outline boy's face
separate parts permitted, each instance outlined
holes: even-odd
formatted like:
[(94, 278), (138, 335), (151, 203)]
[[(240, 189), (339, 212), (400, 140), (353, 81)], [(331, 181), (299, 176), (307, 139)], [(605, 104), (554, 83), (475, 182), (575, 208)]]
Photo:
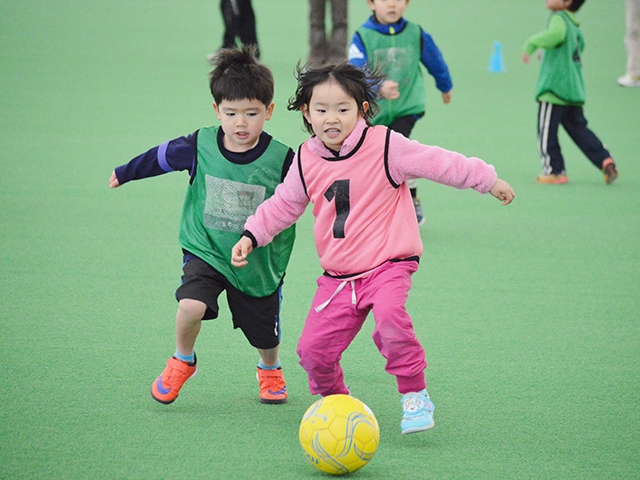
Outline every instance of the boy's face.
[(558, 11), (567, 9), (571, 4), (573, 0), (545, 0), (545, 4), (546, 8), (552, 11)]
[(409, 3), (409, 0), (367, 0), (369, 8), (371, 9), (380, 24), (390, 24), (397, 23), (402, 17)]
[[(353, 130), (358, 120), (362, 117), (355, 99), (346, 93), (336, 81), (328, 81), (315, 86), (309, 103), (302, 106), (301, 110), (306, 119), (312, 127), (314, 133), (329, 149), (339, 152), (344, 141)], [(365, 112), (368, 108), (368, 104), (366, 101), (362, 107)]]
[(273, 102), (268, 106), (256, 99), (244, 99), (240, 100), (223, 100), (218, 104), (212, 103), (218, 118), (221, 122), (221, 126), (224, 133), (224, 147), (231, 151), (240, 153), (248, 151), (257, 145), (260, 135), (264, 128), (264, 123), (271, 118), (274, 106)]

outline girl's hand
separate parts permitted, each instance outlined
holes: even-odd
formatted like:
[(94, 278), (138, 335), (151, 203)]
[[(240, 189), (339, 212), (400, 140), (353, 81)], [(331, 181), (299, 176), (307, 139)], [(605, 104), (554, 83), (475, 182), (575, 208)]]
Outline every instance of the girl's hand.
[(528, 64), (530, 60), (530, 55), (527, 55), (529, 54), (523, 52), (522, 55), (522, 59), (525, 64)]
[(442, 92), (441, 96), (444, 104), (449, 104), (451, 100), (452, 95), (451, 91), (443, 93)]
[(243, 236), (236, 244), (232, 249), (231, 256), (231, 263), (234, 267), (241, 268), (248, 264), (246, 258), (253, 249), (252, 241), (249, 237)]
[(497, 179), (494, 184), (489, 193), (496, 198), (501, 201), (502, 205), (505, 206), (511, 203), (515, 197), (515, 193), (509, 184), (503, 180)]

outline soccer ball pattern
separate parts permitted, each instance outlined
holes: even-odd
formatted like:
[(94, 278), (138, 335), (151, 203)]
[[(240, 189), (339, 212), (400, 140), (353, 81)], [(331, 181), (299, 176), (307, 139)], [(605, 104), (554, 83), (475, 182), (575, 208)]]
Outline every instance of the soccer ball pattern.
[(305, 413), (300, 424), (299, 438), (306, 457), (310, 463), (320, 470), (330, 474), (341, 475), (353, 472), (367, 464), (373, 457), (379, 445), (379, 427), (373, 412), (363, 402), (349, 395), (331, 395), (316, 401)]

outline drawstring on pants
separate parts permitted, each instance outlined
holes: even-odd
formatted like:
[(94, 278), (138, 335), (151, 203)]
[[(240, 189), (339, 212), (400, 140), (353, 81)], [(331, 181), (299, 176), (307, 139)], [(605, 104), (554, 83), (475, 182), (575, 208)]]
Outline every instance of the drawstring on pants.
[[(348, 281), (344, 280), (346, 281), (341, 282), (329, 299), (315, 308), (315, 312), (319, 312), (329, 305), (334, 298), (346, 285)], [(356, 303), (355, 280), (350, 280), (349, 282), (352, 288), (352, 304), (355, 305)]]

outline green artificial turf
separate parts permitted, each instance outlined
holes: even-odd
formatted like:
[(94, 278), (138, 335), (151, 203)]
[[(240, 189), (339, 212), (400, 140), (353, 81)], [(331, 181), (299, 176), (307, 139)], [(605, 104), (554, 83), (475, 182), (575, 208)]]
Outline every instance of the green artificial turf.
[[(175, 291), (182, 270), (177, 226), (188, 176), (175, 174), (133, 183), (115, 191), (107, 187), (112, 169), (151, 147), (216, 122), (208, 89), (206, 55), (219, 47), (222, 36), (218, 2), (189, 0), (177, 2), (127, 1), (0, 2), (0, 131), (3, 149), (0, 161), (0, 351), (4, 366), (0, 394), (0, 479), (328, 478), (305, 461), (297, 440), (298, 423), (313, 400), (294, 351), (320, 270), (313, 244), (309, 211), (299, 221), (298, 238), (284, 287), (282, 360), (291, 397), (284, 406), (260, 405), (257, 400), (256, 353), (232, 325), (223, 300), (220, 320), (206, 323), (196, 345), (200, 369), (172, 406), (153, 402), (148, 388), (174, 350)], [(640, 89), (624, 89), (615, 85), (625, 66), (623, 2), (590, 0), (579, 13), (587, 43), (583, 61), (588, 96), (584, 114), (619, 163), (620, 179), (606, 187), (600, 174), (564, 135), (561, 139), (571, 183), (561, 186), (537, 185), (533, 180), (540, 170), (535, 138), (537, 61), (523, 66), (519, 50), (527, 37), (544, 28), (548, 14), (542, 1), (413, 0), (405, 15), (432, 33), (450, 67), (454, 82), (453, 103), (443, 106), (429, 77), (428, 112), (412, 132), (415, 139), (486, 159), (514, 187), (518, 198), (506, 208), (491, 197), (418, 181), (427, 221), (421, 230), (426, 249), (407, 305), (427, 353), (429, 390), (436, 406), (436, 427), (431, 431), (409, 436), (400, 435), (400, 396), (370, 338), (371, 318), (344, 356), (343, 363), (351, 391), (373, 409), (381, 428), (381, 446), (369, 465), (351, 476), (362, 479), (471, 478), (501, 479), (640, 478), (640, 300)], [(294, 147), (307, 138), (298, 115), (285, 109), (295, 89), (294, 67), (307, 53), (307, 3), (300, 0), (254, 0), (263, 61), (275, 71), (277, 110), (265, 130)], [(505, 73), (487, 72), (494, 40), (502, 42)], [(368, 11), (364, 0), (350, 2), (350, 33), (366, 19)]]

